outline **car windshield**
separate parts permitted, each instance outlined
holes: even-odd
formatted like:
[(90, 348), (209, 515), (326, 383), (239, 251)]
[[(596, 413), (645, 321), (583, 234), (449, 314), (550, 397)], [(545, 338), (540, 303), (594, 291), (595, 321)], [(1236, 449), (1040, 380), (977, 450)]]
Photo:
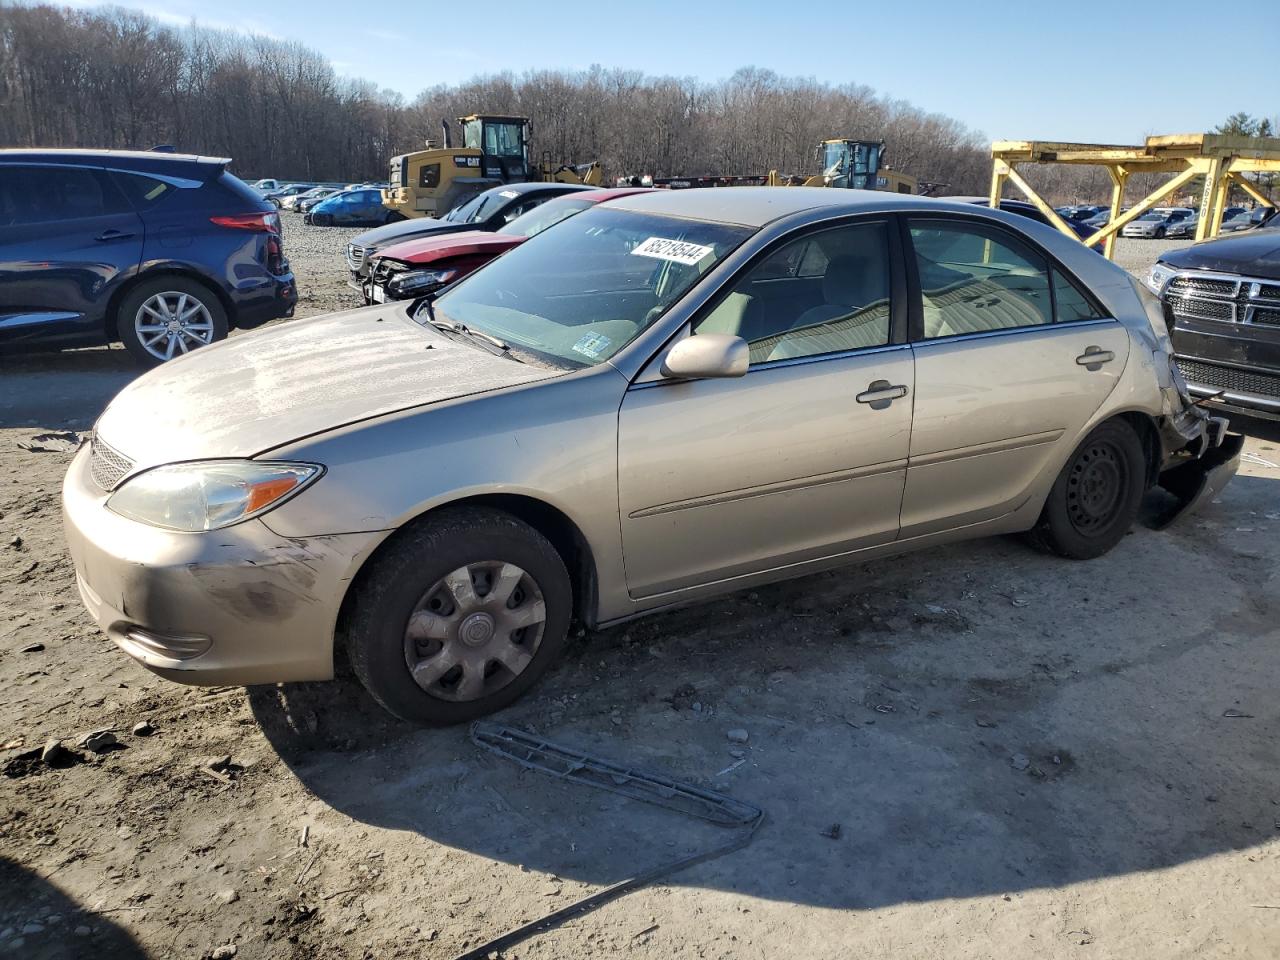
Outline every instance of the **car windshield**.
[(600, 208), (579, 214), (523, 244), (455, 285), (415, 315), (419, 322), (453, 323), (496, 338), (542, 361), (570, 369), (591, 366), (606, 361), (658, 319), (701, 277), (752, 233), (752, 228)]
[(529, 238), (540, 233), (555, 224), (594, 205), (595, 201), (569, 197), (554, 199), (538, 206), (500, 228), (496, 233)]
[(449, 212), (444, 219), (456, 223), (472, 223), (489, 218), (502, 206), (519, 196), (518, 191), (508, 190), (491, 190), (480, 194)]

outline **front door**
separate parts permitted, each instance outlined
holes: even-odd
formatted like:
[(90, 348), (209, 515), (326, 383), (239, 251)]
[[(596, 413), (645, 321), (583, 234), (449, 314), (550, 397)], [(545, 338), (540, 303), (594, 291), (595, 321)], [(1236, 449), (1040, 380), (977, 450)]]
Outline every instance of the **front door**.
[(1028, 242), (998, 228), (962, 219), (908, 221), (921, 294), (921, 324), (913, 331), (916, 377), (915, 409), (900, 536), (907, 538), (996, 518), (1021, 506), (1038, 474), (1078, 442), (1079, 433), (1115, 387), (1126, 363), (1130, 340), (1125, 329)]
[[(747, 375), (735, 379), (637, 382), (626, 394), (619, 415), (619, 497), (626, 573), (631, 596), (642, 598), (818, 559), (895, 539), (909, 447), (914, 376), (910, 347), (894, 342), (886, 222), (872, 222), (830, 229), (789, 242), (749, 270), (693, 326), (693, 333), (732, 333), (749, 341), (752, 361)], [(801, 276), (805, 264), (815, 276)]]

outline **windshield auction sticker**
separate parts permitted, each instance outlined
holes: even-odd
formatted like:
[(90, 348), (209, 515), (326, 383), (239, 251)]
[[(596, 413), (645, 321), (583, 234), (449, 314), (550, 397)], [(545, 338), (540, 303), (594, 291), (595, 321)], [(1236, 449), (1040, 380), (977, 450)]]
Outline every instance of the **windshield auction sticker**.
[(657, 237), (650, 237), (633, 249), (632, 254), (660, 259), (688, 265), (694, 265), (713, 252), (713, 247)]

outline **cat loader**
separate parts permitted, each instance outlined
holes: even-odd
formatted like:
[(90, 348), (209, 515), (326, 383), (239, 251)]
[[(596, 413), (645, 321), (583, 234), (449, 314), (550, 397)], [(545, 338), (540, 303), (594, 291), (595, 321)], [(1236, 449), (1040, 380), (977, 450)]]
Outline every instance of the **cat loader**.
[(382, 192), (383, 205), (403, 217), (440, 217), (480, 192), (501, 184), (534, 181), (571, 183), (598, 186), (602, 185), (602, 171), (598, 163), (553, 166), (548, 154), (540, 164), (531, 163), (529, 153), (530, 119), (516, 116), (472, 115), (458, 120), (462, 133), (462, 146), (454, 146), (451, 127), (443, 120), (443, 147), (433, 147), (428, 140), (427, 149), (394, 157), (390, 161), (389, 187)]

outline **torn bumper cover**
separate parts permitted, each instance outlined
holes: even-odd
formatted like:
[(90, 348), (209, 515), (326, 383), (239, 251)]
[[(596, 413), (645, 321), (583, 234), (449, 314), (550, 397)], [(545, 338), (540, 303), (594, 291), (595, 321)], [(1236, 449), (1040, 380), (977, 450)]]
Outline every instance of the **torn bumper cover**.
[(1229, 433), (1227, 419), (1208, 415), (1191, 397), (1182, 376), (1170, 361), (1170, 383), (1162, 384), (1166, 413), (1161, 423), (1162, 458), (1156, 484), (1174, 497), (1174, 502), (1155, 520), (1157, 529), (1164, 528), (1186, 513), (1195, 509), (1221, 491), (1238, 471), (1245, 438), (1241, 435)]

